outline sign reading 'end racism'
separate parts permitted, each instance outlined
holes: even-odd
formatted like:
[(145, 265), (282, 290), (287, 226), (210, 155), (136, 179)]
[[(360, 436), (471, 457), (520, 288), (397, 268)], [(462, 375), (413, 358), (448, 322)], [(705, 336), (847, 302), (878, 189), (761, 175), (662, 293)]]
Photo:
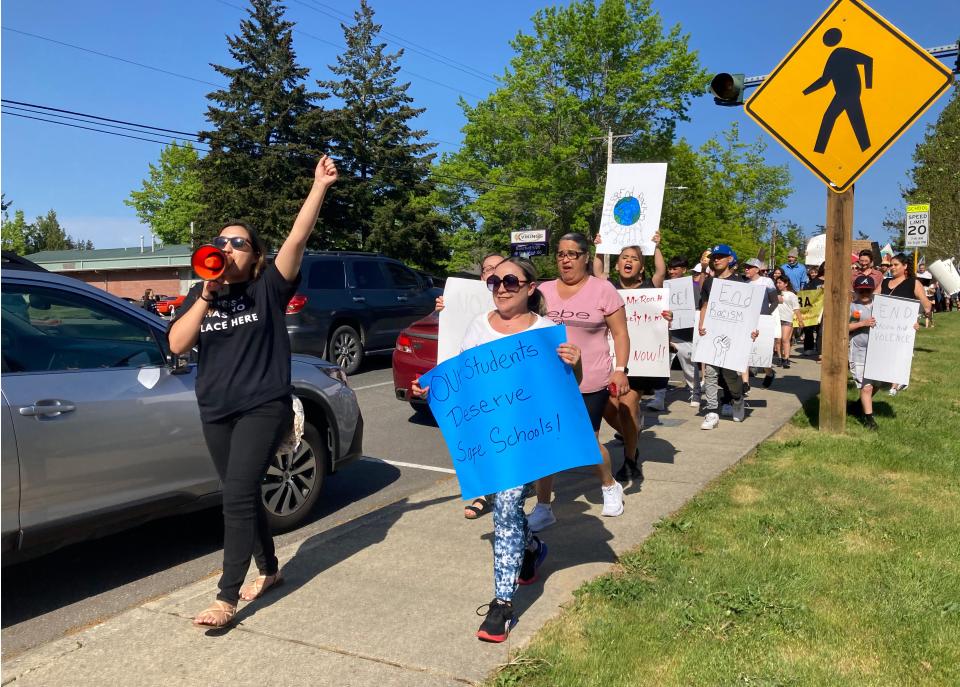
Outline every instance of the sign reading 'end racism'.
[(601, 463), (599, 449), (572, 369), (559, 358), (556, 348), (566, 340), (566, 327), (552, 326), (520, 333), (470, 349), (446, 361), (421, 377), (420, 386), (429, 387), (428, 402), (450, 451), (464, 500), (519, 486), (548, 475), (571, 468)]

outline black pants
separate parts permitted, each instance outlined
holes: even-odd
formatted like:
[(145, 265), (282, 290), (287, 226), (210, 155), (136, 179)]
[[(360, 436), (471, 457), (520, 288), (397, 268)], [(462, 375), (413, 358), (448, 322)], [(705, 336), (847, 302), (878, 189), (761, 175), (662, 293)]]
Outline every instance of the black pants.
[(223, 487), (224, 547), (223, 568), (217, 599), (236, 605), (239, 599), (239, 592), (253, 556), (260, 574), (271, 575), (278, 571), (278, 563), (261, 496), (261, 481), (275, 452), (293, 424), (292, 401), (286, 396), (216, 422), (203, 423), (203, 434)]

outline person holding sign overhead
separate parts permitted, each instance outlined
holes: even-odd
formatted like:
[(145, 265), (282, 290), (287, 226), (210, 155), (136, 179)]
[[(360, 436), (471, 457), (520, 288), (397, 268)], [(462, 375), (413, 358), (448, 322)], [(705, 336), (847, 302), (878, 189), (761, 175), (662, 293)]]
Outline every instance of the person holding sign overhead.
[[(624, 463), (615, 476), (620, 483), (631, 481), (643, 482), (643, 474), (638, 445), (640, 422), (640, 398), (645, 388), (654, 390), (655, 400), (660, 405), (652, 409), (664, 410), (668, 378), (628, 377), (629, 389), (619, 397), (609, 396), (603, 415), (611, 427), (618, 431), (624, 443)], [(654, 253), (654, 274), (649, 278), (645, 278), (644, 257), (640, 246), (627, 246), (622, 249), (615, 265), (617, 276), (610, 282), (619, 290), (662, 288), (667, 267), (659, 247), (660, 235), (658, 231), (652, 238), (656, 247)], [(669, 322), (671, 318), (669, 310), (663, 310), (660, 315)]]
[[(537, 571), (547, 554), (547, 545), (534, 535), (528, 523), (523, 507), (529, 486), (522, 484), (498, 492), (493, 496), (494, 526), (494, 598), (486, 606), (485, 619), (476, 634), (481, 641), (504, 642), (516, 621), (512, 601), (517, 585), (530, 585), (537, 580)], [(500, 262), (486, 282), (494, 298), (495, 309), (479, 316), (469, 325), (460, 350), (465, 351), (489, 342), (526, 331), (556, 325), (540, 313), (545, 312), (543, 296), (538, 289), (535, 269), (526, 258), (512, 257)], [(573, 368), (578, 381), (582, 378), (579, 347), (569, 342), (560, 345), (556, 352), (562, 360)], [(430, 387), (422, 387), (416, 379), (411, 388), (414, 394), (420, 396), (427, 394)]]
[[(597, 468), (602, 486), (604, 516), (615, 517), (623, 513), (623, 487), (613, 477), (609, 453), (599, 439), (599, 431), (608, 397), (612, 395), (619, 397), (628, 392), (627, 364), (630, 346), (623, 300), (611, 283), (590, 275), (590, 244), (582, 233), (567, 233), (560, 238), (556, 255), (561, 278), (541, 285), (540, 290), (546, 299), (548, 319), (568, 327), (570, 341), (578, 346), (582, 353), (583, 376), (580, 388), (592, 425), (603, 461)], [(536, 532), (557, 522), (551, 507), (553, 484), (553, 476), (537, 480), (538, 502), (530, 516), (530, 526)], [(611, 363), (608, 333), (613, 335), (615, 354), (615, 368)]]

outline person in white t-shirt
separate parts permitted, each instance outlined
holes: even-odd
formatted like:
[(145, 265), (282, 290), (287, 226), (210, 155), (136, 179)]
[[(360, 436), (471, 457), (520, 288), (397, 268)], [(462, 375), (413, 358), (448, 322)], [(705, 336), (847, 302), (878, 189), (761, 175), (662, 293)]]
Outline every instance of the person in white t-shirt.
[[(791, 367), (790, 357), (793, 329), (793, 318), (795, 313), (800, 307), (799, 300), (793, 288), (790, 278), (785, 273), (776, 278), (775, 282), (780, 296), (780, 304), (776, 310), (781, 322), (781, 336), (779, 340), (780, 350), (780, 364), (785, 370)], [(798, 313), (799, 326), (803, 327), (803, 322)]]
[[(534, 535), (528, 524), (524, 508), (525, 499), (533, 492), (532, 485), (522, 484), (499, 492), (493, 496), (494, 544), (494, 598), (490, 603), (477, 636), (481, 641), (504, 642), (516, 621), (512, 603), (513, 595), (518, 585), (529, 585), (537, 580), (537, 570), (547, 554), (547, 545)], [(493, 295), (495, 309), (474, 319), (468, 327), (461, 345), (461, 352), (492, 341), (533, 329), (556, 326), (552, 321), (542, 316), (546, 311), (544, 296), (537, 288), (537, 276), (533, 266), (526, 258), (510, 257), (500, 263), (486, 282)], [(581, 352), (578, 346), (568, 342), (558, 346), (557, 353), (562, 360), (573, 368), (578, 384), (582, 376)], [(421, 387), (416, 380), (410, 387), (414, 395), (423, 396), (430, 387)]]

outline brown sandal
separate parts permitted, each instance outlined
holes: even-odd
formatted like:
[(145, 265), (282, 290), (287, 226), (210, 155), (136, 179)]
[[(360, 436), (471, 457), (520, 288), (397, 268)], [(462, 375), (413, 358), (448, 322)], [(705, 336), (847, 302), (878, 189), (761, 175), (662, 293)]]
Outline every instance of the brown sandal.
[[(212, 605), (203, 611), (194, 618), (194, 624), (200, 626), (217, 628), (221, 628), (230, 624), (236, 616), (237, 611), (237, 607), (221, 600), (215, 600)], [(210, 622), (201, 621), (199, 618), (205, 615), (210, 615), (214, 617), (214, 620)]]
[(269, 589), (284, 582), (280, 570), (278, 572), (272, 575), (260, 575), (255, 580), (241, 588), (240, 593), (240, 598), (246, 601), (251, 601), (256, 599), (263, 595)]

